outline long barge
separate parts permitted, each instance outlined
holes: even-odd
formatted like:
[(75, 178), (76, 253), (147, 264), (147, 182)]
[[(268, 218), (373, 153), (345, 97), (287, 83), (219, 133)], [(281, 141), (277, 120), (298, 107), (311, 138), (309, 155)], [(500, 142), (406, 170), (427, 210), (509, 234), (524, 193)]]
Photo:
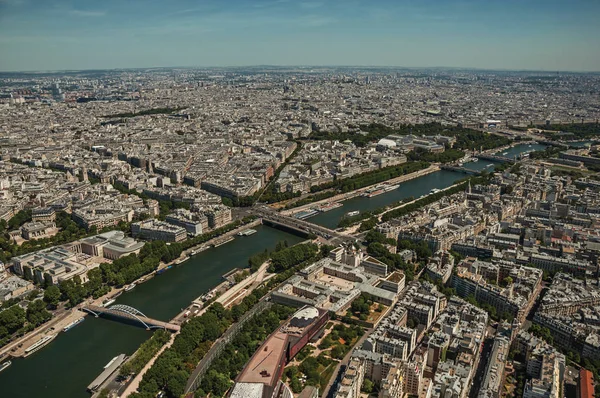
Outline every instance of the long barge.
[(220, 241), (213, 244), (213, 247), (218, 247), (225, 244), (230, 242), (234, 240), (235, 238), (232, 236), (231, 236), (226, 239)]
[(68, 331), (79, 324), (83, 322), (85, 319), (84, 317), (80, 317), (80, 318), (72, 322), (65, 327), (63, 328), (63, 332), (67, 332)]
[(43, 337), (35, 343), (33, 344), (25, 350), (23, 357), (27, 357), (31, 355), (39, 350), (51, 342), (56, 336), (55, 334), (51, 335), (48, 335)]
[(108, 364), (104, 366), (104, 370), (94, 380), (89, 386), (88, 384), (87, 390), (93, 393), (94, 392), (98, 391), (101, 386), (106, 382), (125, 361), (127, 357), (125, 354), (120, 354), (112, 359)]

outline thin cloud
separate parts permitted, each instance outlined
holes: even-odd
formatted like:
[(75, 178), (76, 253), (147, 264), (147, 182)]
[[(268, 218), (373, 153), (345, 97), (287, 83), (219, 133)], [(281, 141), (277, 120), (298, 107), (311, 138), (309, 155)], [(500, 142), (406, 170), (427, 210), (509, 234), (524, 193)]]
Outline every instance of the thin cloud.
[(299, 3), (299, 6), (304, 9), (312, 9), (319, 8), (324, 6), (324, 3), (320, 2), (315, 2), (307, 1), (309, 2), (305, 2)]
[(106, 11), (102, 11), (84, 10), (70, 10), (69, 13), (71, 15), (81, 17), (102, 17), (106, 15)]

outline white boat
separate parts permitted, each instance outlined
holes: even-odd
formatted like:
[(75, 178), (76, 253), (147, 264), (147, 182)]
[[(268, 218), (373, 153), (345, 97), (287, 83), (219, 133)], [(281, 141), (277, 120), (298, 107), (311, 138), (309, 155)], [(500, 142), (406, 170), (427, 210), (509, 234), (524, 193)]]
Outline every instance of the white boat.
[(126, 286), (124, 289), (125, 292), (128, 292), (132, 290), (136, 287), (136, 284), (134, 283), (131, 284)]
[(63, 332), (67, 332), (68, 331), (79, 324), (80, 323), (84, 321), (86, 319), (83, 317), (80, 318), (74, 321), (69, 324), (64, 328), (63, 327)]
[(480, 160), (478, 158), (474, 157), (469, 161), (473, 162), (477, 162)]
[(57, 336), (55, 335), (49, 335), (43, 337), (35, 343), (26, 349), (24, 353), (24, 357), (27, 357), (42, 348)]
[(508, 153), (509, 152), (506, 152), (502, 153), (502, 155), (506, 156)]
[(253, 229), (249, 229), (242, 231), (238, 233), (238, 236), (249, 236), (255, 234), (257, 231)]
[(432, 194), (434, 194), (440, 192), (440, 189), (436, 188), (434, 188), (429, 192)]
[(10, 366), (13, 363), (10, 361), (9, 361), (2, 363), (0, 366), (0, 372), (1, 372)]
[(105, 369), (112, 365), (119, 357), (120, 356), (117, 356), (115, 357), (105, 365), (103, 369)]
[(350, 217), (359, 215), (360, 213), (360, 211), (351, 211), (346, 214), (346, 215)]
[(113, 299), (110, 299), (108, 300), (103, 303), (103, 307), (107, 307), (114, 303), (117, 300)]
[(485, 167), (489, 167), (487, 168), (494, 166), (493, 164), (489, 164)]

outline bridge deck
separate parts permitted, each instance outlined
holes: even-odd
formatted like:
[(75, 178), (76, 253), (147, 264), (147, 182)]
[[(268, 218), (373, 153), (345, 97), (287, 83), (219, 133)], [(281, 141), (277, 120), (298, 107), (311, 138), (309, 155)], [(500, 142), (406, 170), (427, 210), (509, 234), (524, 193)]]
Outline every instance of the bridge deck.
[(181, 326), (142, 316), (135, 316), (119, 311), (112, 310), (104, 307), (100, 307), (92, 305), (88, 305), (82, 309), (91, 313), (102, 315), (109, 315), (118, 319), (124, 319), (132, 321), (140, 321), (150, 326), (161, 328), (174, 332), (178, 332)]
[(511, 158), (503, 156), (493, 155), (481, 154), (477, 154), (477, 158), (485, 160), (489, 160), (494, 161), (501, 163), (514, 163), (515, 160)]
[(480, 173), (479, 171), (465, 168), (466, 167), (454, 166), (444, 165), (440, 168), (443, 170), (447, 170), (452, 171), (459, 172), (470, 175), (476, 175)]

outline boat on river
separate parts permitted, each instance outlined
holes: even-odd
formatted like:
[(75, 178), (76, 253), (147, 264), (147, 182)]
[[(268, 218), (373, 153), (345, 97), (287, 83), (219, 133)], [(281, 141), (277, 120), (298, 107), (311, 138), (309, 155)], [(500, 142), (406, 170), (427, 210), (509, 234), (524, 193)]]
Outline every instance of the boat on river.
[(107, 307), (114, 303), (116, 300), (113, 298), (108, 300), (103, 303), (103, 307)]
[(0, 372), (1, 372), (10, 366), (13, 363), (10, 361), (9, 361), (2, 363), (0, 366)]
[(24, 357), (27, 357), (31, 355), (39, 350), (51, 342), (56, 336), (55, 334), (51, 335), (48, 335), (43, 337), (35, 343), (26, 349), (24, 353)]
[(326, 212), (340, 207), (344, 205), (343, 204), (338, 202), (334, 202), (330, 203), (327, 203), (317, 208), (318, 211), (322, 212)]
[(63, 328), (63, 332), (67, 332), (68, 331), (79, 324), (85, 320), (84, 316), (72, 322), (65, 327)]

